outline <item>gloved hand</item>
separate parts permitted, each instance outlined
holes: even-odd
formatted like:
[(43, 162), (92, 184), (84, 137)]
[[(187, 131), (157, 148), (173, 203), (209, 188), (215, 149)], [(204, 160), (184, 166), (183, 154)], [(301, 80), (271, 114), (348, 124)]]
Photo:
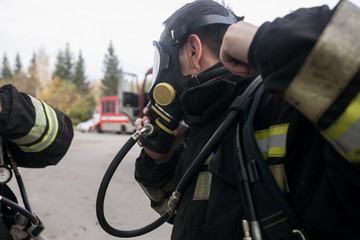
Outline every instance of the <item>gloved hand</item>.
[(44, 228), (43, 224), (40, 221), (38, 225), (35, 225), (31, 223), (29, 223), (28, 219), (22, 215), (18, 213), (15, 217), (15, 222), (16, 223), (11, 226), (10, 233), (14, 240), (22, 240), (28, 237), (29, 236), (31, 236), (30, 240), (43, 240), (43, 239), (40, 235)]

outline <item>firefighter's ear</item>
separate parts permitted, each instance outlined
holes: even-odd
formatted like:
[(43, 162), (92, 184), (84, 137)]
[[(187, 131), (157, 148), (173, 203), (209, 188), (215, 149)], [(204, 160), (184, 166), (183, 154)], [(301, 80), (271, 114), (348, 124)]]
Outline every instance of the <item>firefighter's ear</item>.
[(195, 34), (191, 34), (188, 39), (189, 55), (190, 60), (191, 64), (195, 71), (199, 73), (201, 67), (200, 64), (200, 60), (202, 56), (202, 46), (200, 38), (196, 35)]

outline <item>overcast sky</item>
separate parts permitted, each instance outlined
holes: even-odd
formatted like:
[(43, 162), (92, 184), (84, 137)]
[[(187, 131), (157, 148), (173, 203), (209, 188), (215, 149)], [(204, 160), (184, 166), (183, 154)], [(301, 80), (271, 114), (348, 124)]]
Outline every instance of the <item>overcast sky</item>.
[[(162, 30), (162, 22), (170, 15), (190, 0), (133, 0), (129, 1), (121, 0), (30, 0), (0, 0), (0, 56), (1, 61), (5, 52), (13, 69), (16, 55), (19, 52), (25, 71), (33, 54), (44, 48), (49, 58), (51, 69), (55, 64), (57, 55), (60, 50), (64, 50), (68, 42), (76, 60), (80, 49), (84, 58), (87, 78), (92, 81), (102, 78), (104, 69), (103, 62), (110, 41), (112, 41), (123, 71), (137, 74), (142, 79), (147, 69), (152, 66), (153, 56), (153, 48), (152, 41), (158, 39)], [(238, 16), (244, 15), (246, 21), (259, 25), (266, 21), (272, 21), (275, 17), (282, 16), (301, 7), (311, 7), (326, 4), (332, 9), (338, 1), (334, 0), (234, 0), (224, 0), (225, 4), (231, 7)], [(360, 7), (360, 0), (352, 0), (356, 5)]]

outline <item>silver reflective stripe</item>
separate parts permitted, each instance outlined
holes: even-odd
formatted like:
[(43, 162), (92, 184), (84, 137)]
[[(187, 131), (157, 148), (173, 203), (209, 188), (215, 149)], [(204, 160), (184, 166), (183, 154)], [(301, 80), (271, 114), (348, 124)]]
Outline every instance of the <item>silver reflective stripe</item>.
[(41, 151), (50, 145), (54, 140), (57, 134), (58, 130), (58, 122), (56, 114), (54, 110), (49, 106), (45, 103), (43, 101), (43, 103), (48, 121), (48, 131), (40, 142), (30, 146), (20, 146), (21, 149), (26, 152), (37, 152)]
[(269, 149), (272, 148), (285, 148), (286, 146), (286, 140), (287, 134), (281, 134), (279, 135), (270, 135), (269, 138)]
[(346, 153), (351, 152), (357, 148), (359, 147), (360, 123), (360, 119), (358, 119), (356, 123), (351, 126), (345, 133), (335, 140), (330, 142), (333, 142), (336, 146), (340, 148), (342, 152)]
[(257, 143), (260, 151), (263, 152), (267, 152), (268, 150), (268, 139), (265, 139), (261, 140), (257, 140)]
[(34, 98), (30, 96), (29, 96), (34, 106), (35, 110), (35, 123), (34, 125), (28, 134), (20, 138), (17, 139), (13, 139), (9, 140), (19, 145), (24, 145), (29, 144), (38, 140), (44, 132), (46, 128), (47, 123), (46, 122), (46, 117), (44, 108), (40, 100)]
[(265, 160), (267, 160), (269, 156), (270, 157), (285, 157), (286, 153), (286, 146), (287, 134), (289, 126), (288, 122), (287, 124), (282, 124), (270, 126), (270, 128), (265, 130), (256, 131), (255, 134), (255, 138), (257, 142), (259, 148)]
[(334, 147), (337, 151), (341, 154), (350, 162), (360, 162), (360, 109), (360, 92), (350, 103), (345, 110), (337, 119), (333, 124), (326, 129), (321, 132), (325, 137)]

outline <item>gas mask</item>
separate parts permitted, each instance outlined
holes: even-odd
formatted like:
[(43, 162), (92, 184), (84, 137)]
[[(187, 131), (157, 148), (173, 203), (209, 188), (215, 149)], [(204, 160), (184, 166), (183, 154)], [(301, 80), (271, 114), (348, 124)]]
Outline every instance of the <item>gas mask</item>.
[(150, 136), (145, 136), (140, 140), (144, 146), (157, 153), (168, 153), (171, 147), (174, 137), (173, 132), (178, 126), (184, 115), (180, 101), (180, 96), (185, 90), (198, 85), (226, 72), (226, 68), (216, 69), (203, 75), (191, 76), (183, 76), (181, 70), (179, 59), (179, 50), (183, 44), (187, 41), (188, 36), (195, 31), (205, 26), (216, 24), (230, 25), (244, 19), (241, 17), (237, 17), (228, 11), (228, 16), (217, 15), (217, 14), (203, 16), (198, 18), (186, 25), (182, 25), (177, 29), (173, 29), (170, 37), (163, 33), (158, 41), (153, 42), (155, 49), (153, 71), (153, 83), (149, 93), (149, 102), (147, 106), (150, 111), (154, 126), (159, 130)]

